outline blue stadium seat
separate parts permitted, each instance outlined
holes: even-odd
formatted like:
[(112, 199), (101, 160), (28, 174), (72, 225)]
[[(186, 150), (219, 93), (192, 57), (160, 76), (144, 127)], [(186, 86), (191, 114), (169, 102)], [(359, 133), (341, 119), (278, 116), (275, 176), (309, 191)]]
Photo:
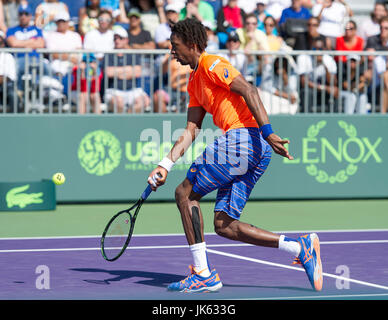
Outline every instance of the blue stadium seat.
[(83, 0), (61, 0), (68, 6), (70, 15), (72, 17), (76, 17), (78, 18), (80, 8), (85, 6), (85, 1)]

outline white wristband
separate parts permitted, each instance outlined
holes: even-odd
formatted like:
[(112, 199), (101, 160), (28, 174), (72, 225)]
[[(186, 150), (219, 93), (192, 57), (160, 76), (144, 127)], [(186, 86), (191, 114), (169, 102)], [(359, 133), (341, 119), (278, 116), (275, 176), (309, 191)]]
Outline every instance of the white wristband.
[(164, 158), (160, 161), (158, 165), (164, 168), (169, 172), (170, 172), (175, 163), (172, 161), (167, 157)]

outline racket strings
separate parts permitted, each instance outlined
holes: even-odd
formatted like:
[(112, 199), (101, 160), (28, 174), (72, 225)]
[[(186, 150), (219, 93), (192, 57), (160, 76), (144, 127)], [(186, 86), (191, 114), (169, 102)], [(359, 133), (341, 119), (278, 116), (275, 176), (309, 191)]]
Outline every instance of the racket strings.
[(129, 235), (131, 228), (131, 223), (132, 219), (131, 215), (127, 212), (123, 212), (123, 213), (119, 215), (114, 219), (109, 227), (106, 232), (104, 240), (104, 248), (105, 254), (108, 259), (113, 259), (119, 255), (122, 251), (125, 245)]

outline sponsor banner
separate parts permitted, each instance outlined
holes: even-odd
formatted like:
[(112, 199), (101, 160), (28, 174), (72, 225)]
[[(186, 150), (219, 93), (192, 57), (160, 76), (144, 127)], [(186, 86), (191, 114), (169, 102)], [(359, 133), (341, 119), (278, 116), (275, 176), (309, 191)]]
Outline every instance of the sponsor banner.
[[(146, 186), (149, 173), (167, 153), (182, 133), (186, 124), (186, 115), (148, 115), (129, 115), (79, 116), (75, 115), (7, 116), (0, 118), (0, 131), (2, 135), (0, 146), (3, 155), (0, 175), (4, 181), (37, 180), (51, 177), (54, 172), (63, 172), (67, 179), (65, 184), (57, 187), (57, 199), (64, 202), (136, 200)], [(267, 171), (252, 191), (251, 199), (300, 199), (323, 198), (379, 198), (388, 196), (388, 171), (384, 168), (388, 157), (387, 133), (388, 117), (381, 115), (355, 116), (319, 115), (272, 116), (271, 120), (275, 133), (290, 140), (289, 150), (296, 160), (290, 161), (274, 153)], [(206, 116), (202, 128), (195, 142), (169, 173), (167, 183), (151, 196), (150, 200), (173, 200), (176, 186), (183, 181), (192, 162), (202, 153), (206, 146), (224, 133), (215, 127), (210, 116)], [(216, 196), (216, 191), (205, 197), (213, 200)]]
[(49, 180), (43, 180), (41, 181), (10, 183), (4, 182), (0, 182), (0, 211), (24, 211), (47, 210), (56, 210), (56, 199), (55, 186), (53, 182)]

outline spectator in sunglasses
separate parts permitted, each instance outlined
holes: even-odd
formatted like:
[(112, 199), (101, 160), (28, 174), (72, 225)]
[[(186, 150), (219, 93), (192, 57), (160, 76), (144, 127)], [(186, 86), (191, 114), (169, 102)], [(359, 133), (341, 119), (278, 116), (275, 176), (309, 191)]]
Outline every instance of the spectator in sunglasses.
[(315, 40), (320, 40), (324, 42), (326, 48), (330, 47), (330, 44), (328, 38), (318, 32), (318, 30), (320, 23), (319, 19), (315, 17), (311, 17), (308, 21), (307, 26), (307, 31), (299, 34), (296, 36), (296, 40), (294, 45), (293, 48), (295, 50), (312, 50), (314, 45)]
[(291, 49), (291, 48), (287, 46), (284, 40), (281, 36), (278, 36), (273, 34), (273, 30), (276, 29), (277, 25), (276, 20), (271, 16), (267, 16), (264, 20), (264, 26), (268, 41), (270, 51), (277, 51), (281, 49)]
[[(353, 21), (351, 20), (345, 24), (345, 32), (343, 36), (337, 38), (336, 43), (336, 47), (334, 48), (338, 51), (363, 51), (364, 45), (364, 41), (361, 37), (357, 36), (357, 24)], [(336, 61), (342, 60), (342, 62), (346, 62), (347, 60), (347, 56), (336, 56)]]
[(102, 53), (98, 53), (99, 51), (110, 50), (114, 49), (114, 42), (113, 37), (112, 24), (113, 18), (111, 12), (107, 10), (101, 10), (98, 17), (98, 24), (99, 24), (98, 28), (90, 31), (85, 35), (84, 42), (84, 49), (92, 50), (97, 52), (96, 58), (100, 60), (103, 58), (104, 54)]

